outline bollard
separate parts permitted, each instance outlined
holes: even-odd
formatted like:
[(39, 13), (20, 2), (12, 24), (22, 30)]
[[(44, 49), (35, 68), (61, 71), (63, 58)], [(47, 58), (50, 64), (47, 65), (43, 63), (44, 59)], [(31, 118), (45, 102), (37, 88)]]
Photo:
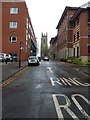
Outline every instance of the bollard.
[(7, 58), (5, 61), (7, 65)]

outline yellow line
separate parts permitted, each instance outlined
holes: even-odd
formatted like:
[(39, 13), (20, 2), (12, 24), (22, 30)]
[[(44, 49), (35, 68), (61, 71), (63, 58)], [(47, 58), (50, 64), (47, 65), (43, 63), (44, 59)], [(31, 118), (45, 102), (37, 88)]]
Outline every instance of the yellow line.
[(20, 74), (24, 72), (28, 67), (25, 67), (25, 68), (16, 73), (16, 74), (2, 83), (1, 82), (0, 87), (4, 87), (8, 85), (17, 78)]

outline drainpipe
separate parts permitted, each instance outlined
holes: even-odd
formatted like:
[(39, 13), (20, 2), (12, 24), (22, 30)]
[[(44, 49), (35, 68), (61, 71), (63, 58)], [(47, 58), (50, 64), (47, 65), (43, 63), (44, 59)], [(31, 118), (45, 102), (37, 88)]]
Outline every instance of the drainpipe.
[(69, 40), (70, 38), (69, 33), (70, 35), (69, 28), (69, 16), (67, 16), (68, 18), (68, 44), (67, 42), (68, 46), (67, 44), (68, 52), (67, 58), (68, 56), (69, 58)]

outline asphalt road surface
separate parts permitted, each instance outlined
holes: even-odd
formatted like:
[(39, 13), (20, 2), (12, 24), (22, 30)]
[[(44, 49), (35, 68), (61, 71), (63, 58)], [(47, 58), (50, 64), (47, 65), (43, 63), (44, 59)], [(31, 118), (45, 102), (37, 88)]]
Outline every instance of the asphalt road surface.
[(68, 119), (74, 120), (72, 119), (83, 120), (90, 120), (90, 92), (90, 78), (85, 74), (81, 72), (76, 68), (68, 65), (64, 63), (47, 61), (42, 61), (39, 66), (32, 66), (24, 68), (23, 70), (13, 76), (9, 79), (3, 83), (2, 98), (2, 117), (5, 118), (30, 118), (28, 119), (36, 118), (40, 119), (41, 118), (61, 119), (70, 120)]

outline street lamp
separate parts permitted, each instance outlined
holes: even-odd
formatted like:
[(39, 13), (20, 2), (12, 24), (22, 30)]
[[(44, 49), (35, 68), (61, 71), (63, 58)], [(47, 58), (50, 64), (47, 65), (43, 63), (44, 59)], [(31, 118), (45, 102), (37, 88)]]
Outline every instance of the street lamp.
[(20, 41), (19, 48), (19, 68), (21, 68), (21, 56), (22, 44), (24, 42)]

